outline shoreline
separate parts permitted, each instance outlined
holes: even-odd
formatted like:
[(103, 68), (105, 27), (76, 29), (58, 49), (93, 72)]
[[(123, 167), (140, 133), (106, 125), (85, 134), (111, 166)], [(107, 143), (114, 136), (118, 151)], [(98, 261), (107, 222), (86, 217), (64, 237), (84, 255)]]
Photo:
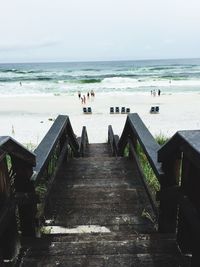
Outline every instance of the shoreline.
[[(0, 135), (8, 135), (22, 143), (30, 143), (38, 145), (53, 123), (50, 119), (54, 119), (60, 114), (69, 116), (74, 132), (77, 136), (81, 135), (82, 126), (86, 126), (88, 133), (89, 141), (93, 143), (102, 142), (107, 142), (107, 137), (108, 125), (112, 125), (115, 134), (121, 135), (127, 115), (123, 114), (110, 114), (110, 107), (125, 107), (130, 108), (131, 113), (138, 113), (146, 126), (154, 136), (160, 133), (168, 137), (172, 136), (177, 130), (191, 130), (200, 128), (199, 116), (200, 112), (200, 93), (179, 93), (167, 95), (163, 95), (154, 97), (149, 94), (118, 94), (96, 94), (93, 100), (90, 99), (86, 105), (92, 107), (92, 115), (83, 114), (82, 108), (84, 107), (79, 100), (77, 95), (40, 96), (6, 97), (0, 98)], [(149, 114), (151, 106), (160, 106), (160, 114)]]
[[(178, 91), (166, 91), (162, 89), (162, 87), (157, 87), (151, 86), (153, 87), (148, 87), (148, 90), (142, 91), (143, 90), (131, 91), (126, 91), (122, 90), (110, 91), (104, 90), (106, 91), (95, 91), (98, 95), (99, 96), (121, 96), (121, 97), (129, 95), (130, 96), (135, 96), (133, 95), (140, 96), (149, 96), (151, 95), (151, 91), (155, 90), (156, 91), (160, 88), (161, 90), (161, 96), (165, 96), (172, 95), (176, 96), (179, 95), (200, 95), (200, 86), (197, 87), (198, 90), (190, 90), (182, 91), (184, 90)], [(14, 94), (12, 93), (8, 94), (4, 94), (0, 93), (0, 98), (27, 98), (31, 97), (36, 98), (41, 98), (62, 97), (77, 97), (77, 91), (72, 91), (70, 92), (64, 92), (52, 93), (54, 92), (48, 93), (22, 93)], [(87, 90), (82, 90), (80, 91), (82, 95), (87, 95), (87, 93), (90, 89)], [(182, 86), (180, 86), (180, 89), (182, 89)]]

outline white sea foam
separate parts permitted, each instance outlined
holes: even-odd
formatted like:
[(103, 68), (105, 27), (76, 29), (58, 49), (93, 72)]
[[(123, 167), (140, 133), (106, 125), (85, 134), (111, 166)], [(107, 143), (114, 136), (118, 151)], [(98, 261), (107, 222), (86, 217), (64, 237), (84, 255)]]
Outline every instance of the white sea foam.
[(26, 95), (73, 94), (80, 90), (83, 93), (93, 90), (98, 93), (111, 94), (123, 92), (126, 93), (147, 93), (153, 89), (160, 89), (165, 93), (190, 92), (197, 92), (200, 88), (200, 60), (191, 60), (149, 61), (133, 62), (135, 61), (117, 62), (63, 63), (33, 64), (0, 64), (0, 95), (22, 95)]
[(106, 93), (110, 94), (119, 93), (149, 93), (151, 90), (156, 89), (154, 90), (160, 89), (166, 93), (192, 92), (196, 92), (200, 91), (200, 80), (191, 80), (171, 81), (171, 82), (163, 80), (149, 80), (137, 81), (136, 79), (126, 78), (106, 78), (101, 83), (81, 84), (65, 83), (61, 81), (59, 83), (45, 82), (22, 82), (22, 86), (18, 83), (15, 82), (11, 83), (0, 83), (0, 96), (7, 96), (40, 95), (47, 95), (70, 94), (68, 95), (76, 94), (79, 90), (83, 93), (93, 90), (97, 93)]

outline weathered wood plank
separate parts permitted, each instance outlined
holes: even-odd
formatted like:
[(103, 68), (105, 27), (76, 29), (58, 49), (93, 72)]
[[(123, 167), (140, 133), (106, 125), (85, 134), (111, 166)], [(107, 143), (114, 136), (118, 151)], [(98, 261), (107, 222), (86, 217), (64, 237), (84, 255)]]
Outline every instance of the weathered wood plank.
[(34, 152), (36, 155), (36, 167), (34, 168), (34, 172), (38, 175), (46, 166), (46, 165), (48, 162), (48, 160), (51, 156), (54, 151), (55, 146), (56, 146), (59, 139), (65, 130), (66, 127), (69, 119), (68, 116), (61, 116), (61, 115), (57, 117), (56, 121), (55, 121), (50, 129), (41, 142), (35, 150)]
[(118, 147), (119, 137), (118, 135), (114, 135), (114, 133), (111, 125), (109, 125), (108, 130), (108, 143), (110, 146), (111, 152), (111, 156), (117, 156), (118, 154)]
[(187, 155), (191, 162), (192, 162), (197, 166), (199, 166), (200, 154), (200, 145), (199, 141), (200, 137), (200, 130), (189, 130), (185, 131), (179, 131), (158, 151), (158, 158), (159, 162), (161, 162), (170, 157), (175, 151), (179, 150), (179, 148)]
[[(115, 266), (124, 267), (189, 267), (190, 260), (186, 258), (185, 262), (179, 257), (175, 258), (175, 259), (170, 256), (172, 255), (161, 253), (163, 254), (150, 254), (118, 255), (114, 255), (98, 256), (100, 255), (92, 256), (68, 256), (67, 259), (63, 256), (58, 256), (52, 257), (44, 256), (39, 264), (37, 258), (28, 258), (23, 262), (22, 267), (40, 267), (38, 266), (50, 267), (48, 266), (55, 267), (57, 266), (62, 267), (117, 267)], [(182, 262), (180, 266), (181, 260)]]
[[(120, 152), (121, 151), (122, 152), (125, 143), (127, 143), (129, 137), (135, 139), (136, 137), (142, 147), (151, 165), (151, 166), (155, 173), (157, 177), (163, 176), (163, 172), (160, 164), (157, 159), (157, 153), (160, 148), (160, 145), (156, 142), (154, 138), (149, 131), (138, 115), (138, 114), (134, 113), (128, 115), (124, 130), (118, 144)], [(126, 142), (124, 141), (127, 140)]]
[(26, 148), (22, 145), (12, 138), (8, 136), (0, 136), (0, 146), (1, 150), (22, 160), (22, 161), (27, 163), (31, 165), (31, 166), (35, 166), (36, 165), (36, 161), (35, 154), (31, 152)]
[(85, 152), (89, 142), (86, 128), (87, 127), (83, 126), (82, 131), (82, 132), (79, 145), (79, 152), (82, 157), (85, 155)]
[(145, 237), (144, 233), (155, 233), (155, 224), (152, 220), (153, 211), (134, 161), (128, 159), (118, 158), (110, 158), (108, 152), (108, 146), (97, 144), (88, 147), (88, 158), (71, 160), (59, 172), (50, 192), (49, 204), (46, 208), (45, 219), (52, 219), (48, 226), (60, 226), (65, 228), (76, 229), (81, 225), (88, 228), (92, 225), (101, 226), (107, 229), (107, 233), (84, 233), (68, 234), (64, 236), (57, 234), (44, 234), (38, 242), (23, 244), (24, 249), (27, 249), (25, 258), (22, 261), (22, 266), (73, 266), (112, 267), (121, 266), (125, 267), (134, 266), (163, 267), (167, 266), (174, 267), (180, 266), (181, 259), (180, 254), (175, 241), (173, 237), (165, 236), (160, 236), (152, 237), (148, 235)]
[(31, 257), (35, 256), (39, 256), (42, 254), (54, 256), (63, 255), (90, 255), (123, 254), (135, 254), (158, 253), (162, 253), (163, 251), (167, 254), (175, 255), (179, 253), (176, 244), (173, 240), (163, 240), (158, 243), (158, 240), (152, 239), (154, 240), (140, 240), (134, 239), (136, 240), (128, 240), (118, 241), (120, 240), (114, 241), (113, 240), (107, 241), (91, 241), (79, 242), (81, 241), (75, 242), (54, 242), (50, 243), (42, 242), (38, 242), (37, 246), (33, 247), (29, 254)]

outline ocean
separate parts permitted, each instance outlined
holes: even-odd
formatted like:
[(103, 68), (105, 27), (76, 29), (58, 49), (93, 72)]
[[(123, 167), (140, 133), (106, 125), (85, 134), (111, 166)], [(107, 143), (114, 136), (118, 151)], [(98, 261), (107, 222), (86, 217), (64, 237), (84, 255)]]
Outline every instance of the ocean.
[(200, 93), (200, 59), (175, 59), (171, 60), (152, 60), (130, 61), (93, 62), (40, 63), (0, 64), (0, 96), (47, 95), (73, 95), (80, 91), (86, 93), (92, 90), (96, 93), (112, 94), (123, 93), (131, 93), (149, 94), (150, 91), (160, 89), (162, 94), (183, 93), (193, 92)]

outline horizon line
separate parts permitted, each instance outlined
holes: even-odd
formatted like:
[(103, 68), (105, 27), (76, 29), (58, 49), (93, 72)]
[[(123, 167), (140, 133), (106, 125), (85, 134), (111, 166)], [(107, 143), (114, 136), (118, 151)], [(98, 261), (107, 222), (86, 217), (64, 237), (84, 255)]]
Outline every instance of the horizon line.
[(0, 65), (7, 64), (34, 64), (41, 63), (39, 64), (57, 63), (87, 63), (104, 62), (127, 62), (136, 61), (134, 62), (143, 61), (162, 61), (167, 60), (165, 61), (172, 60), (192, 60), (196, 59), (196, 60), (200, 59), (200, 57), (187, 57), (183, 58), (177, 57), (179, 58), (166, 58), (152, 59), (122, 59), (116, 60), (118, 59), (108, 60), (87, 60), (83, 61), (75, 60), (66, 61), (68, 60), (60, 61), (55, 60), (45, 61), (33, 61), (15, 62), (6, 62), (0, 63)]

